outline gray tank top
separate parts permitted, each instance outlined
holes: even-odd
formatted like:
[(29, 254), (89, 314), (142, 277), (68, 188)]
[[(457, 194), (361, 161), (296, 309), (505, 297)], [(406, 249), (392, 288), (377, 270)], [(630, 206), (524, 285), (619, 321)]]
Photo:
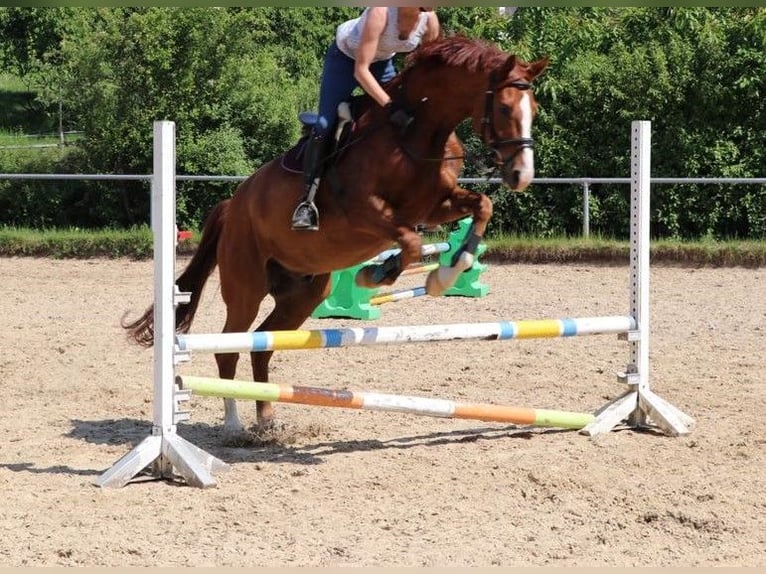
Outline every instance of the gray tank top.
[[(376, 53), (373, 59), (374, 62), (390, 59), (397, 53), (410, 52), (418, 47), (426, 30), (428, 21), (428, 12), (419, 13), (417, 24), (408, 39), (399, 40), (397, 25), (397, 7), (388, 7), (387, 22), (379, 41)], [(345, 22), (338, 27), (336, 33), (336, 42), (340, 50), (354, 60), (360, 43), (362, 31), (369, 11), (367, 7), (358, 18)]]

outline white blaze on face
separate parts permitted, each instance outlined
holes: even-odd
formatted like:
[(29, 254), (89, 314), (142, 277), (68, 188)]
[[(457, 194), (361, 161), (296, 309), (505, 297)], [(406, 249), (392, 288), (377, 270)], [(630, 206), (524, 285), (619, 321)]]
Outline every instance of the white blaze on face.
[[(519, 170), (519, 188), (523, 189), (531, 182), (534, 176), (534, 154), (532, 148), (524, 148), (518, 156), (513, 169)], [(531, 97), (528, 92), (522, 92), (519, 104), (519, 109), (521, 116), (521, 138), (531, 138), (532, 121), (533, 121)]]

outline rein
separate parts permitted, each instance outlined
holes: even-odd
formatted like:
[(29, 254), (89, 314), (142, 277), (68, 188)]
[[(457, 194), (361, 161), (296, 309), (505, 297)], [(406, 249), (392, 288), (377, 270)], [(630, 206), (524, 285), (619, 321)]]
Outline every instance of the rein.
[[(486, 177), (491, 177), (493, 173), (497, 172), (499, 167), (504, 167), (514, 159), (516, 155), (525, 149), (534, 148), (534, 138), (512, 138), (502, 140), (498, 139), (493, 119), (493, 112), (495, 93), (499, 87), (509, 85), (519, 90), (528, 90), (532, 88), (532, 84), (521, 80), (517, 80), (493, 87), (490, 79), (490, 85), (485, 93), (485, 103), (484, 112), (481, 122), (482, 127), (480, 136), (483, 143), (493, 151), (496, 157), (493, 167), (487, 168)], [(472, 160), (477, 154), (469, 153), (457, 156), (424, 157), (416, 153), (400, 138), (398, 144), (408, 157), (415, 161), (426, 162), (441, 162), (453, 160)], [(328, 156), (325, 161), (340, 154), (347, 148), (357, 143), (378, 129), (382, 129), (382, 124), (366, 131), (351, 139)], [(500, 150), (510, 145), (518, 145), (518, 150), (503, 161)], [(423, 98), (418, 104), (423, 104), (427, 102), (427, 98)]]
[[(523, 150), (534, 148), (534, 138), (511, 138), (502, 140), (498, 139), (493, 120), (493, 112), (495, 93), (499, 86), (492, 87), (491, 83), (485, 93), (485, 105), (482, 120), (481, 138), (484, 144), (494, 152), (497, 158), (494, 167), (489, 168), (489, 177), (501, 167), (505, 167), (510, 162)], [(453, 156), (434, 158), (420, 156), (411, 150), (404, 141), (400, 141), (399, 145), (411, 159), (418, 161), (439, 162), (451, 160), (462, 160), (471, 159), (473, 154), (465, 154), (461, 156)], [(531, 83), (515, 79), (507, 84), (519, 90), (528, 90), (532, 88)], [(519, 146), (515, 153), (503, 160), (500, 151), (504, 146), (515, 145)], [(421, 103), (426, 102), (425, 98)]]

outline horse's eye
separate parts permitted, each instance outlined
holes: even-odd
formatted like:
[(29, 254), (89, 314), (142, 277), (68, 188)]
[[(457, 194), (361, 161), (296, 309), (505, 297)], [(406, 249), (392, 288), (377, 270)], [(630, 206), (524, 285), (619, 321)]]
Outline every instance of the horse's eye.
[(509, 106), (501, 104), (499, 107), (499, 110), (502, 115), (510, 119), (511, 115), (511, 109)]

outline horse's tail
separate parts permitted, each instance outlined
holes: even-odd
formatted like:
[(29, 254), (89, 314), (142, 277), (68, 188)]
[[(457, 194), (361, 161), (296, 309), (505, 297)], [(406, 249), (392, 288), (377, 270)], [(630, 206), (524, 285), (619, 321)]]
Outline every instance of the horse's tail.
[[(229, 200), (227, 199), (218, 203), (209, 214), (204, 224), (199, 245), (191, 260), (176, 282), (179, 291), (191, 293), (189, 303), (177, 307), (175, 315), (175, 326), (177, 332), (188, 332), (199, 304), (204, 286), (208, 278), (217, 264), (217, 247), (224, 225), (226, 215), (228, 211)], [(129, 323), (122, 322), (122, 327), (128, 331), (128, 336), (141, 346), (150, 347), (154, 342), (154, 326), (153, 321), (154, 307), (150, 306), (137, 320)]]

